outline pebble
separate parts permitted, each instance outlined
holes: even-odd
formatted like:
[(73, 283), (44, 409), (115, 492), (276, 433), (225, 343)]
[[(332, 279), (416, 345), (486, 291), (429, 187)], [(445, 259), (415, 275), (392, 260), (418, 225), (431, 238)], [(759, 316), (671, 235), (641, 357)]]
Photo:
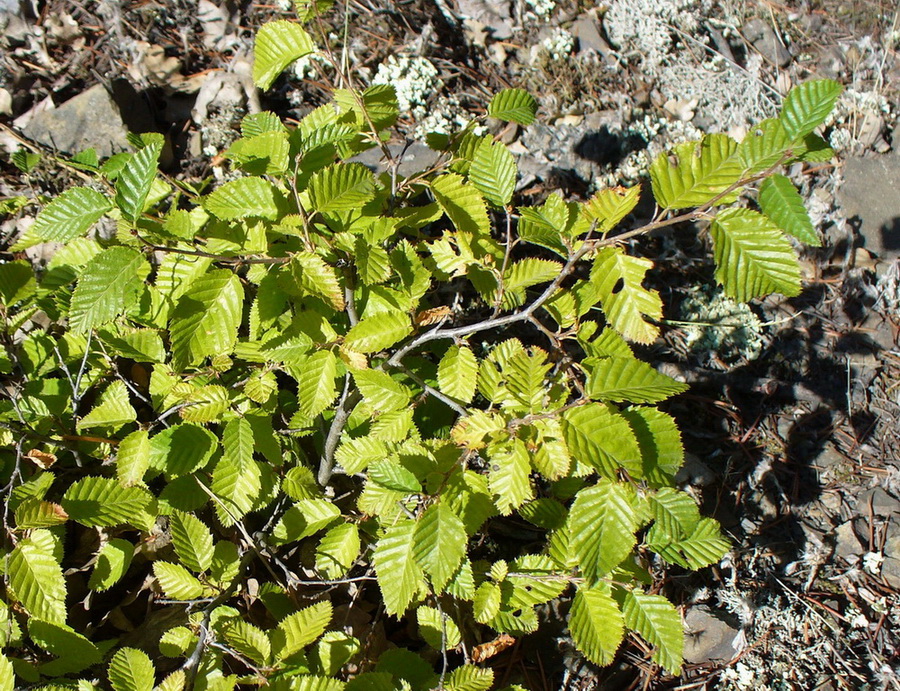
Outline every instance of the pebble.
[(736, 620), (724, 612), (712, 610), (704, 605), (691, 608), (684, 617), (685, 630), (684, 661), (694, 664), (700, 664), (716, 660), (730, 661), (736, 654), (734, 643), (739, 631)]
[(108, 157), (115, 153), (128, 150), (129, 146), (126, 137), (127, 130), (118, 106), (102, 84), (97, 84), (57, 107), (26, 114), (30, 116), (25, 124), (20, 125), (21, 117), (17, 122), (26, 137), (63, 153), (76, 153), (88, 148), (94, 148), (100, 157)]
[(759, 18), (748, 21), (742, 28), (743, 35), (767, 61), (779, 67), (786, 67), (792, 62), (792, 56), (789, 50), (781, 41), (776, 33), (768, 23)]

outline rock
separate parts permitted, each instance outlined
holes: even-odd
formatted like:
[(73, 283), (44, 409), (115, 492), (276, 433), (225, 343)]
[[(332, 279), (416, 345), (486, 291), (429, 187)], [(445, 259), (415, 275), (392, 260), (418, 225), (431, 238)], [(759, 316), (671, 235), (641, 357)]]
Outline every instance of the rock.
[[(421, 143), (415, 142), (408, 147), (398, 144), (389, 145), (393, 156), (397, 157), (402, 155), (397, 171), (399, 176), (406, 177), (426, 170), (436, 163), (440, 153), (433, 150)], [(377, 175), (388, 171), (388, 166), (384, 159), (384, 155), (381, 149), (376, 147), (353, 157), (350, 161), (362, 163), (371, 169)]]
[(731, 661), (736, 654), (734, 643), (739, 632), (737, 619), (724, 612), (712, 610), (704, 605), (691, 608), (686, 615), (684, 621), (686, 631), (685, 635), (684, 656), (685, 661), (694, 664), (700, 664), (716, 660)]
[(585, 13), (575, 20), (570, 30), (573, 35), (578, 39), (579, 50), (578, 51), (579, 55), (583, 55), (591, 51), (603, 55), (607, 54), (610, 49), (607, 43), (603, 38), (597, 21), (593, 15), (589, 13)]
[(859, 560), (860, 555), (865, 551), (862, 545), (856, 535), (852, 521), (846, 521), (836, 528), (834, 532), (835, 547), (834, 556), (844, 559), (845, 561), (854, 563)]
[(900, 196), (897, 192), (900, 187), (900, 156), (891, 154), (868, 157), (851, 157), (846, 161), (843, 171), (844, 182), (837, 195), (849, 220), (858, 222), (860, 234), (864, 241), (866, 248), (885, 259), (900, 257)]
[(93, 147), (101, 158), (129, 149), (126, 137), (127, 130), (118, 107), (103, 85), (97, 84), (55, 108), (49, 108), (33, 114), (21, 128), (23, 134), (30, 139), (65, 153), (74, 153)]
[(790, 52), (784, 45), (770, 25), (762, 19), (753, 19), (746, 23), (742, 28), (743, 35), (766, 60), (779, 67), (786, 67), (791, 63), (792, 57)]
[(712, 484), (716, 479), (716, 474), (694, 454), (686, 453), (684, 463), (682, 467), (676, 475), (675, 480), (676, 484), (680, 486), (690, 485), (702, 487)]
[(510, 9), (510, 2), (485, 2), (481, 0), (459, 0), (457, 5), (459, 13), (465, 18), (477, 20), (486, 28), (492, 31), (492, 35), (494, 39), (504, 40), (513, 37), (513, 21)]
[(7, 46), (11, 48), (21, 46), (25, 44), (29, 35), (33, 33), (34, 29), (18, 12), (4, 10), (0, 7), (0, 46)]
[(876, 487), (865, 491), (859, 495), (857, 505), (857, 513), (861, 516), (868, 519), (871, 515), (888, 518), (895, 514), (900, 520), (900, 500), (895, 498), (880, 487)]
[(881, 569), (882, 578), (893, 588), (900, 589), (900, 517), (895, 516), (888, 523), (885, 529), (887, 531), (883, 549), (884, 559)]
[(3, 12), (13, 14), (21, 14), (21, 5), (19, 0), (0, 0), (0, 12)]

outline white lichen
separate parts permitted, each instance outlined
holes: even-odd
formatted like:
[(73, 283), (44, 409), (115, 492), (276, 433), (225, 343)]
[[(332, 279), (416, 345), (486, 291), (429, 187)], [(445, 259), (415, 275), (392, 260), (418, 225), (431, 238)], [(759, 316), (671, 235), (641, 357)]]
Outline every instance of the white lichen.
[(394, 86), (401, 115), (411, 115), (416, 119), (422, 119), (426, 114), (425, 106), (441, 85), (437, 68), (427, 59), (422, 57), (389, 56), (387, 60), (379, 66), (371, 84), (384, 84)]
[[(447, 97), (441, 95), (429, 110), (427, 115), (419, 121), (415, 129), (416, 138), (422, 138), (429, 134), (451, 135), (459, 132), (469, 125), (471, 119), (466, 111), (462, 108), (459, 99), (455, 94)], [(478, 126), (473, 129), (473, 133), (477, 136), (484, 134), (487, 129), (483, 126)]]
[(546, 19), (552, 14), (556, 7), (556, 3), (555, 0), (526, 0), (526, 4), (529, 8), (530, 13), (539, 18)]
[(540, 50), (546, 54), (551, 60), (558, 61), (566, 59), (573, 52), (575, 45), (575, 39), (573, 35), (564, 29), (557, 27), (552, 30), (549, 36), (543, 39), (540, 44)]
[(692, 290), (681, 303), (680, 312), (685, 343), (691, 351), (701, 356), (709, 355), (712, 362), (731, 364), (741, 361), (752, 361), (761, 354), (763, 346), (763, 325), (757, 316), (746, 304), (735, 302), (719, 290), (706, 287), (699, 287)]

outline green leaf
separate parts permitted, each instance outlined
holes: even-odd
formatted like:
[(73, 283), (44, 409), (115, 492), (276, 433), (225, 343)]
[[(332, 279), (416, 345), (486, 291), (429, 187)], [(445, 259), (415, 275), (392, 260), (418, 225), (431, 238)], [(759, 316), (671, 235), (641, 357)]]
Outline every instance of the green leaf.
[(35, 530), (26, 538), (22, 539), (9, 555), (6, 570), (12, 595), (27, 611), (31, 616), (53, 623), (64, 624), (66, 619), (66, 586), (61, 567), (53, 552), (54, 539), (47, 530)]
[(327, 579), (335, 579), (343, 577), (354, 563), (359, 555), (361, 544), (358, 527), (352, 523), (342, 523), (328, 530), (322, 538), (316, 550), (316, 570), (323, 574)]
[(378, 285), (388, 280), (392, 275), (389, 256), (386, 250), (369, 242), (365, 237), (359, 236), (355, 244), (355, 251), (358, 271), (361, 281), (368, 286)]
[(402, 409), (408, 405), (412, 394), (407, 387), (393, 379), (389, 374), (378, 370), (367, 369), (353, 371), (354, 380), (367, 405), (375, 411), (388, 412)]
[(101, 547), (97, 554), (97, 559), (91, 574), (88, 585), (93, 590), (102, 592), (109, 589), (122, 578), (129, 568), (135, 548), (129, 541), (119, 538), (112, 538)]
[(663, 488), (650, 496), (650, 504), (654, 520), (668, 534), (674, 536), (693, 532), (700, 520), (699, 508), (692, 497), (684, 492), (671, 488)]
[(65, 191), (41, 210), (30, 230), (34, 235), (44, 241), (66, 243), (81, 236), (113, 207), (106, 197), (92, 189), (83, 187), (75, 187)]
[(153, 561), (152, 568), (161, 589), (168, 598), (176, 600), (191, 600), (199, 598), (203, 595), (204, 589), (200, 581), (181, 565), (160, 561)]
[(695, 523), (690, 530), (677, 525), (668, 527), (662, 522), (657, 522), (647, 534), (647, 546), (668, 561), (690, 569), (696, 570), (720, 561), (730, 548), (728, 540), (721, 534), (719, 525), (714, 519), (698, 517)]
[(20, 301), (24, 301), (34, 295), (36, 288), (35, 272), (30, 262), (22, 260), (17, 260), (0, 264), (0, 298), (5, 306), (9, 307)]
[(638, 477), (642, 475), (641, 453), (633, 431), (625, 418), (601, 404), (590, 404), (567, 410), (563, 417), (563, 428), (564, 438), (573, 458), (594, 468), (610, 480), (617, 477), (619, 468), (624, 468)]
[(183, 423), (163, 430), (150, 438), (150, 466), (165, 473), (169, 479), (189, 474), (206, 465), (218, 446), (218, 440), (208, 429), (189, 423)]
[(801, 291), (800, 271), (795, 252), (781, 232), (769, 219), (752, 210), (735, 208), (723, 211), (715, 219), (710, 228), (716, 264), (716, 279), (723, 287), (727, 296), (743, 302), (778, 291), (786, 296), (797, 296)]
[(272, 183), (260, 177), (244, 177), (226, 183), (203, 199), (203, 208), (218, 218), (225, 220), (232, 220), (257, 217), (275, 221), (279, 215), (279, 209), (275, 196), (275, 190)]
[(310, 660), (315, 662), (317, 667), (315, 671), (330, 676), (336, 676), (345, 665), (359, 654), (362, 648), (358, 639), (341, 631), (330, 631), (325, 633), (310, 655)]
[(337, 357), (329, 350), (322, 350), (310, 356), (303, 362), (297, 382), (297, 405), (301, 413), (310, 418), (317, 416), (329, 407), (336, 395), (335, 378), (337, 374)]
[(15, 524), (18, 529), (47, 528), (63, 524), (68, 520), (68, 516), (60, 505), (52, 502), (42, 501), (35, 498), (28, 498), (19, 504), (15, 510)]
[(387, 444), (383, 440), (366, 436), (353, 439), (344, 439), (336, 451), (336, 460), (348, 475), (359, 473), (372, 463), (383, 459), (389, 454)]
[(492, 687), (494, 679), (494, 671), (490, 668), (479, 668), (472, 665), (464, 665), (453, 670), (447, 677), (444, 688), (448, 691), (487, 691)]
[(626, 593), (622, 606), (622, 610), (626, 626), (635, 631), (650, 644), (656, 647), (651, 656), (654, 661), (664, 667), (670, 674), (677, 676), (681, 670), (683, 654), (684, 635), (680, 616), (672, 604), (663, 596), (647, 594), (636, 589)]
[(643, 474), (649, 485), (658, 487), (672, 484), (676, 474), (684, 462), (684, 452), (680, 433), (674, 419), (670, 416), (654, 408), (644, 407), (636, 407), (625, 410), (620, 413), (629, 423), (637, 439), (642, 457)]
[(538, 104), (535, 98), (525, 90), (517, 88), (511, 88), (502, 90), (494, 95), (488, 107), (488, 116), (526, 126), (534, 121), (538, 108)]
[(226, 269), (211, 271), (195, 281), (189, 292), (181, 297), (173, 314), (170, 329), (174, 369), (179, 370), (201, 363), (206, 356), (225, 355), (231, 352), (237, 339), (237, 330), (241, 321), (244, 293), (239, 278)]
[(8, 657), (4, 654), (0, 654), (0, 691), (15, 691), (15, 676), (13, 667)]
[(504, 207), (511, 202), (516, 183), (517, 171), (515, 160), (505, 145), (501, 142), (494, 142), (492, 137), (486, 136), (481, 141), (475, 151), (468, 174), (469, 180), (484, 196), (488, 201), (497, 206)]
[(799, 85), (791, 89), (785, 99), (779, 117), (789, 138), (796, 142), (809, 134), (824, 121), (832, 110), (843, 89), (839, 83), (832, 80), (825, 79), (810, 81)]
[(489, 449), (490, 472), (488, 477), (490, 489), (494, 497), (494, 501), (501, 514), (508, 515), (523, 503), (533, 498), (534, 494), (530, 479), (531, 464), (528, 452), (523, 442), (516, 438), (504, 448), (493, 450)]
[(344, 345), (351, 350), (361, 353), (374, 353), (386, 349), (402, 340), (412, 332), (412, 328), (408, 314), (401, 312), (385, 312), (362, 320), (350, 329), (344, 340)]
[(650, 365), (635, 358), (615, 357), (606, 357), (599, 360), (591, 370), (586, 389), (589, 396), (594, 400), (641, 403), (656, 403), (688, 389), (687, 385), (657, 371)]
[(76, 332), (85, 333), (98, 326), (110, 322), (137, 302), (140, 293), (144, 287), (144, 281), (150, 270), (150, 266), (140, 252), (126, 247), (112, 247), (93, 257), (85, 267), (72, 296), (69, 317), (69, 327)]
[(224, 639), (235, 651), (259, 665), (265, 665), (269, 663), (271, 654), (271, 645), (269, 637), (262, 630), (246, 621), (234, 620), (226, 625), (223, 631)]
[[(701, 142), (687, 142), (676, 146), (673, 151), (660, 154), (650, 168), (653, 193), (659, 205), (666, 209), (678, 209), (703, 205), (711, 201), (740, 179), (744, 168), (740, 158), (737, 154), (738, 143), (724, 134), (706, 135)], [(728, 203), (728, 199), (723, 198), (720, 203)]]
[(511, 396), (527, 410), (533, 413), (544, 408), (544, 402), (546, 377), (553, 364), (546, 362), (546, 353), (538, 349), (534, 349), (533, 353), (518, 352), (509, 359), (504, 367), (504, 373), (506, 377), (506, 386)]
[(478, 370), (478, 362), (471, 349), (467, 346), (452, 345), (446, 352), (439, 363), (437, 374), (438, 386), (443, 393), (465, 404), (470, 403), (476, 391)]
[(164, 139), (162, 135), (154, 133), (146, 136), (149, 141), (131, 157), (116, 179), (116, 191), (115, 202), (125, 219), (134, 223), (139, 219), (143, 212), (146, 201), (157, 172), (158, 159), (164, 144)]
[(275, 526), (271, 533), (272, 537), (276, 542), (283, 543), (298, 541), (310, 536), (334, 522), (342, 514), (336, 506), (326, 499), (306, 499), (297, 501), (284, 515)]
[(85, 429), (96, 427), (102, 427), (116, 430), (126, 424), (133, 422), (137, 419), (137, 413), (130, 403), (128, 390), (124, 382), (120, 380), (116, 380), (109, 385), (100, 397), (99, 403), (85, 416), (76, 423), (76, 430), (80, 432)]
[(402, 519), (387, 529), (375, 547), (373, 558), (378, 584), (382, 594), (386, 611), (390, 614), (398, 617), (404, 613), (423, 584), (423, 573), (414, 558), (413, 552), (417, 522)]
[(782, 230), (808, 245), (817, 246), (821, 244), (805, 206), (802, 198), (792, 182), (785, 176), (776, 174), (765, 179), (760, 186), (758, 202), (763, 213)]
[(430, 647), (437, 651), (454, 650), (461, 642), (461, 634), (457, 625), (448, 615), (433, 607), (421, 606), (415, 611), (420, 635)]
[(417, 522), (413, 538), (413, 555), (416, 562), (429, 577), (436, 592), (440, 594), (451, 579), (465, 555), (467, 538), (464, 524), (452, 510), (441, 502), (428, 508)]
[(173, 544), (176, 554), (183, 565), (196, 572), (206, 571), (210, 566), (213, 556), (213, 537), (206, 525), (194, 515), (175, 510), (171, 515), (169, 525)]
[(479, 585), (476, 591), (473, 601), (473, 611), (476, 621), (483, 623), (487, 623), (495, 617), (499, 612), (501, 605), (502, 595), (500, 587), (494, 583), (487, 581)]
[(662, 303), (658, 293), (644, 288), (642, 282), (646, 273), (654, 265), (650, 260), (629, 256), (619, 247), (602, 248), (598, 253), (591, 270), (591, 281), (598, 293), (603, 311), (613, 327), (628, 339), (642, 343), (651, 343), (658, 334), (658, 327), (644, 320), (644, 316), (657, 320), (662, 317)]
[(368, 469), (368, 476), (370, 480), (388, 489), (409, 494), (422, 492), (422, 487), (414, 473), (395, 461), (385, 461), (381, 460), (370, 465)]
[(604, 587), (588, 587), (580, 586), (577, 591), (570, 611), (569, 628), (575, 645), (586, 657), (597, 665), (604, 666), (611, 664), (624, 636), (624, 624), (623, 617), (615, 601)]
[(126, 647), (120, 649), (115, 653), (110, 661), (108, 672), (110, 684), (115, 691), (152, 691), (155, 680), (155, 668), (148, 655), (141, 650)]
[(179, 415), (185, 421), (204, 424), (218, 421), (228, 409), (230, 404), (230, 397), (227, 389), (219, 385), (208, 385), (193, 389), (186, 398), (184, 407), (179, 409)]
[(102, 658), (101, 652), (96, 645), (67, 626), (31, 618), (28, 623), (28, 633), (33, 642), (58, 658), (39, 665), (42, 676), (60, 676), (77, 672), (99, 663)]
[(600, 191), (584, 204), (583, 213), (592, 223), (596, 222), (595, 232), (599, 234), (607, 233), (618, 225), (636, 206), (640, 195), (640, 186), (636, 185), (629, 188), (617, 187)]
[(296, 285), (306, 294), (321, 298), (335, 310), (341, 311), (345, 308), (344, 293), (339, 283), (335, 269), (327, 264), (316, 254), (306, 251), (295, 253), (289, 266)]
[(298, 652), (308, 645), (316, 641), (324, 632), (331, 620), (333, 615), (332, 604), (328, 601), (322, 601), (300, 610), (286, 617), (271, 634), (273, 654), (276, 660), (282, 660)]
[(570, 511), (568, 522), (571, 546), (578, 559), (581, 570), (588, 579), (596, 579), (607, 575), (627, 558), (636, 545), (635, 531), (638, 526), (637, 517), (628, 492), (624, 486), (601, 477), (597, 484), (578, 493)]
[(431, 188), (436, 200), (458, 230), (476, 235), (489, 235), (491, 226), (484, 200), (477, 188), (473, 185), (466, 184), (462, 177), (453, 173), (448, 173), (438, 177), (432, 181)]
[(791, 148), (792, 143), (780, 120), (772, 118), (764, 120), (751, 128), (739, 145), (738, 154), (745, 169), (745, 175), (754, 175), (766, 170), (782, 161), (788, 160), (785, 156), (786, 151)]
[(315, 51), (314, 43), (308, 33), (297, 23), (280, 20), (264, 24), (256, 34), (254, 53), (253, 80), (258, 87), (263, 90), (269, 89), (273, 82), (290, 63)]
[(327, 213), (359, 209), (375, 197), (375, 179), (373, 173), (361, 163), (337, 163), (314, 174), (310, 177), (308, 189), (312, 211)]
[(128, 523), (143, 528), (150, 528), (147, 524), (155, 518), (156, 500), (147, 490), (136, 486), (124, 487), (111, 478), (90, 476), (81, 479), (69, 486), (61, 501), (63, 507), (71, 519), (91, 527), (109, 527)]

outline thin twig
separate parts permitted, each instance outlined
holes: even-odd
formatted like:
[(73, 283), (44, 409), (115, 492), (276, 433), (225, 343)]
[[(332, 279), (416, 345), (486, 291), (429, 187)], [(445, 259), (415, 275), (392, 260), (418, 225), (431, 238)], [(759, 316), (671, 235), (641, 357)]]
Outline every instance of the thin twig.
[(319, 484), (323, 486), (327, 485), (333, 473), (334, 457), (342, 432), (353, 409), (361, 399), (359, 392), (351, 389), (350, 385), (352, 377), (349, 372), (345, 376), (344, 387), (338, 407), (326, 438), (320, 463), (317, 477)]

